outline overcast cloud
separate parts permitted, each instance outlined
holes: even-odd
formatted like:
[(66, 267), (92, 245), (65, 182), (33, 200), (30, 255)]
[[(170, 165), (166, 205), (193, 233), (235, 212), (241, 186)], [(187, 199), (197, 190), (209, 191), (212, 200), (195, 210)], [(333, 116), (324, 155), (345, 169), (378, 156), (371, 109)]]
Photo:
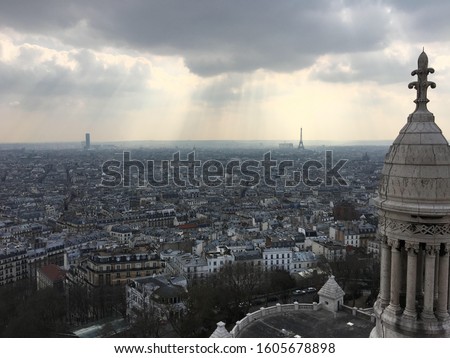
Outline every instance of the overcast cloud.
[[(382, 48), (388, 44), (392, 30), (391, 17), (387, 7), (382, 4), (373, 5), (371, 1), (342, 3), (325, 1), (271, 0), (247, 1), (188, 0), (167, 0), (147, 1), (143, 0), (121, 1), (77, 1), (68, 6), (63, 6), (66, 2), (48, 0), (35, 2), (15, 1), (5, 1), (0, 4), (0, 24), (28, 33), (40, 33), (57, 38), (66, 44), (96, 49), (109, 46), (168, 55), (184, 56), (187, 66), (195, 73), (206, 76), (231, 71), (244, 72), (263, 68), (278, 71), (290, 71), (303, 68), (312, 64), (317, 56), (327, 53), (341, 53), (371, 51)], [(79, 31), (76, 37), (72, 29)]]
[[(114, 108), (126, 116), (127, 111), (133, 111), (131, 118), (153, 117), (159, 115), (176, 116), (173, 112), (165, 113), (162, 107), (176, 105), (190, 113), (198, 113), (205, 107), (204, 124), (218, 120), (210, 117), (212, 109), (236, 111), (236, 102), (249, 113), (258, 113), (270, 104), (298, 110), (292, 100), (294, 94), (305, 96), (308, 86), (322, 84), (324, 93), (333, 92), (336, 86), (350, 89), (406, 83), (422, 45), (437, 61), (446, 62), (450, 45), (450, 3), (446, 1), (340, 1), (260, 0), (256, 1), (218, 0), (130, 0), (65, 1), (55, 0), (29, 1), (5, 0), (0, 3), (0, 115), (3, 108), (9, 116), (17, 115), (20, 110), (32, 111), (37, 108), (49, 111), (65, 101), (83, 103), (78, 116), (90, 119), (80, 131), (89, 130), (89, 123), (103, 111), (92, 110), (92, 106), (107, 106), (114, 98)], [(289, 124), (298, 126), (300, 116), (305, 116), (304, 125), (308, 128), (308, 118), (322, 115), (304, 106), (304, 113), (282, 112)], [(257, 120), (240, 114), (229, 119), (237, 127), (243, 122)], [(109, 130), (104, 132), (104, 138), (121, 139)], [(282, 139), (283, 133), (269, 130), (270, 135)], [(392, 137), (396, 131), (385, 134), (382, 139)], [(19, 117), (24, 121), (31, 119), (29, 115)], [(405, 98), (415, 96), (405, 91)], [(250, 104), (260, 108), (248, 110)], [(208, 132), (199, 137), (208, 138)], [(274, 113), (271, 108), (264, 113)], [(348, 108), (349, 118), (353, 108)], [(169, 128), (165, 136), (170, 137)]]

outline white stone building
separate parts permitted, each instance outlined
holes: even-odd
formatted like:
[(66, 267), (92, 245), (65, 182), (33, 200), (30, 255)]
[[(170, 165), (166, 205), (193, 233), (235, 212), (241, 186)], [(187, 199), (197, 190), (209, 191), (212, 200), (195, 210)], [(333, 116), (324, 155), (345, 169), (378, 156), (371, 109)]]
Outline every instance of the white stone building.
[(262, 252), (263, 258), (264, 266), (266, 270), (274, 270), (279, 269), (289, 271), (292, 257), (293, 253), (292, 248), (288, 247), (278, 247), (276, 248), (268, 248), (264, 249), (263, 254)]
[(206, 255), (206, 260), (208, 268), (208, 272), (209, 274), (218, 272), (225, 266), (233, 263), (234, 259), (232, 255), (226, 255), (218, 253), (210, 253)]

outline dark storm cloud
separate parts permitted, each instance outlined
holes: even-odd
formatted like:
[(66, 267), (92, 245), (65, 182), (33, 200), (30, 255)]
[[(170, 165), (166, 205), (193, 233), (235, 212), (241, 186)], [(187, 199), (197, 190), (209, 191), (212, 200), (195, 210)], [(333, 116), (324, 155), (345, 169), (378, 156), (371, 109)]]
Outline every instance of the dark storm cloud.
[[(72, 27), (83, 17), (84, 8), (84, 4), (80, 1), (72, 4), (68, 1), (46, 0), (29, 1), (23, 0), (2, 0), (0, 3), (0, 24), (26, 32), (41, 33), (46, 33)], [(54, 35), (58, 35), (56, 32)]]
[[(401, 35), (420, 41), (450, 39), (450, 23), (447, 15), (450, 11), (450, 3), (443, 1), (352, 1), (260, 0), (256, 1), (220, 0), (139, 0), (121, 1), (117, 0), (75, 1), (45, 0), (41, 1), (5, 0), (0, 3), (0, 24), (21, 32), (42, 34), (58, 38), (64, 43), (84, 48), (118, 47), (157, 54), (182, 56), (190, 70), (202, 76), (208, 76), (228, 72), (250, 72), (260, 68), (286, 72), (308, 67), (322, 54), (350, 54), (376, 51), (387, 47), (393, 40), (402, 40)], [(369, 71), (360, 71), (362, 76)], [(400, 34), (396, 32), (400, 28)]]
[(406, 1), (392, 0), (389, 3), (395, 11), (397, 11), (404, 16), (404, 33), (407, 38), (415, 42), (426, 41), (450, 41), (450, 23), (449, 19), (450, 9), (450, 2), (446, 0), (410, 0)]
[[(45, 34), (57, 37), (63, 41), (78, 42), (69, 30), (84, 22), (89, 36), (79, 33), (85, 47), (100, 46), (123, 46), (131, 49), (146, 50), (156, 53), (182, 55), (190, 69), (199, 75), (211, 75), (229, 71), (244, 72), (263, 68), (278, 71), (289, 71), (309, 66), (318, 55), (325, 53), (340, 53), (371, 50), (384, 46), (389, 28), (389, 17), (383, 7), (373, 5), (369, 2), (353, 4), (346, 10), (344, 1), (339, 5), (335, 2), (324, 1), (272, 0), (246, 1), (190, 0), (117, 1), (70, 2), (48, 0), (44, 1), (3, 1), (0, 5), (0, 23), (20, 31)], [(347, 11), (347, 19), (343, 11)]]

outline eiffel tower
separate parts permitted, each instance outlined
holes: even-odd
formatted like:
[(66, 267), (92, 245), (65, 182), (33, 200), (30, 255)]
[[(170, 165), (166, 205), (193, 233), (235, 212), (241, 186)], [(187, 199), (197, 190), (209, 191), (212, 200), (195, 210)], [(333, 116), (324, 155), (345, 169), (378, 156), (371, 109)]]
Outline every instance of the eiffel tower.
[(302, 138), (302, 127), (300, 130), (300, 140), (298, 145), (298, 149), (303, 150), (305, 149), (304, 146)]

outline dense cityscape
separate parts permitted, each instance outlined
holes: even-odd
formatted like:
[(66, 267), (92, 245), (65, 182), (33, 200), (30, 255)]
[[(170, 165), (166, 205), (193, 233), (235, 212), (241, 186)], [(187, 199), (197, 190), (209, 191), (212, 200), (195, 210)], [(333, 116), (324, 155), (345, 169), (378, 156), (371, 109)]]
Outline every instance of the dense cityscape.
[[(370, 309), (378, 292), (380, 245), (376, 237), (377, 219), (370, 201), (377, 189), (386, 146), (351, 146), (296, 148), (282, 144), (276, 147), (261, 143), (236, 143), (231, 147), (210, 145), (180, 148), (162, 147), (124, 147), (120, 145), (92, 145), (88, 136), (83, 147), (53, 150), (41, 145), (5, 148), (1, 151), (0, 224), (1, 245), (0, 268), (0, 298), (7, 303), (0, 312), (1, 336), (64, 336), (90, 334), (96, 336), (210, 336), (219, 320), (231, 327), (242, 317), (262, 306), (317, 300), (317, 292), (332, 273), (345, 292), (345, 304)], [(106, 163), (119, 160), (121, 173), (127, 167), (130, 183), (113, 186), (104, 185), (112, 178), (105, 174)], [(168, 185), (152, 186), (149, 180), (139, 181), (150, 176), (135, 163), (150, 161), (155, 162), (153, 177), (158, 181), (164, 172), (163, 161), (170, 161)], [(330, 186), (319, 180), (339, 159), (344, 159), (338, 173), (346, 181), (343, 186), (333, 179)], [(173, 158), (187, 159), (189, 155), (200, 163), (190, 178), (188, 164), (176, 174)], [(309, 177), (291, 185), (285, 184), (296, 170), (310, 162)], [(273, 164), (269, 171), (270, 181), (259, 162), (270, 154)], [(279, 163), (291, 160), (292, 170), (281, 175)], [(217, 167), (225, 168), (232, 159), (237, 162), (219, 178)], [(253, 164), (253, 177), (245, 176), (244, 162)], [(176, 185), (175, 174), (184, 180), (184, 186)], [(333, 163), (327, 164), (327, 153), (333, 155)], [(128, 167), (124, 161), (124, 154), (131, 157)], [(101, 330), (88, 329), (100, 323)], [(204, 166), (214, 160), (215, 168)]]

